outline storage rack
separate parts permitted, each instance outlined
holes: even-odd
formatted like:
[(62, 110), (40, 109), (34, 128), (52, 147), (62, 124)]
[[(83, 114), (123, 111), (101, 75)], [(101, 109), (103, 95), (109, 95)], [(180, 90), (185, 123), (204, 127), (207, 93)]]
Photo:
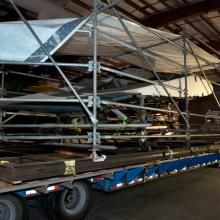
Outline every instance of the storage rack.
[[(96, 128), (104, 128), (106, 127), (114, 129), (120, 127), (120, 125), (114, 124), (99, 124), (97, 118), (97, 108), (98, 104), (131, 108), (133, 109), (146, 110), (171, 113), (179, 113), (183, 119), (186, 125), (185, 134), (168, 136), (164, 135), (159, 136), (165, 138), (182, 138), (186, 139), (186, 146), (190, 148), (190, 139), (196, 137), (203, 137), (207, 136), (220, 137), (220, 134), (191, 134), (190, 129), (189, 119), (191, 116), (196, 117), (202, 117), (207, 118), (207, 116), (202, 114), (190, 113), (188, 108), (189, 104), (188, 92), (187, 77), (192, 74), (206, 80), (209, 86), (212, 84), (216, 86), (220, 86), (218, 83), (209, 80), (199, 60), (205, 61), (206, 65), (213, 65), (199, 56), (190, 45), (188, 38), (188, 34), (184, 32), (178, 39), (182, 38), (184, 44), (183, 46), (178, 44), (175, 39), (171, 40), (149, 28), (145, 27), (144, 28), (164, 41), (160, 44), (172, 44), (184, 52), (184, 65), (183, 69), (185, 78), (185, 112), (181, 111), (173, 97), (170, 94), (167, 88), (171, 87), (177, 90), (182, 90), (179, 88), (175, 88), (162, 82), (158, 73), (149, 61), (148, 54), (140, 47), (138, 45), (122, 18), (122, 16), (126, 17), (116, 10), (115, 6), (124, 0), (116, 0), (113, 2), (110, 1), (102, 7), (98, 7), (98, 0), (93, 0), (93, 12), (88, 18), (93, 21), (92, 33), (93, 41), (93, 59), (88, 63), (59, 63), (55, 61), (29, 23), (16, 5), (13, 0), (9, 0), (10, 3), (19, 16), (41, 47), (51, 62), (38, 63), (30, 62), (22, 62), (0, 61), (0, 64), (7, 65), (29, 65), (50, 66), (54, 66), (76, 98), (67, 100), (63, 99), (50, 100), (48, 99), (22, 99), (4, 98), (2, 93), (0, 100), (0, 103), (3, 105), (9, 101), (13, 101), (15, 103), (24, 103), (37, 102), (46, 103), (50, 102), (67, 103), (80, 103), (87, 114), (91, 121), (91, 124), (77, 125), (79, 127), (93, 128), (90, 135), (55, 135), (39, 136), (35, 135), (31, 136), (17, 135), (10, 136), (1, 134), (0, 139), (3, 140), (9, 140), (13, 139), (20, 140), (48, 140), (77, 139), (92, 139), (92, 154), (94, 158), (98, 157), (97, 153), (101, 139), (122, 139), (133, 138), (137, 139), (144, 138), (158, 138), (157, 135), (103, 135), (98, 132)], [(121, 71), (103, 66), (98, 62), (97, 49), (98, 30), (97, 19), (98, 14), (107, 11), (105, 10), (110, 10), (118, 20), (129, 37), (132, 43), (132, 45), (122, 42), (107, 35), (105, 37), (120, 45), (138, 53), (140, 57), (144, 60), (145, 65), (150, 69), (157, 80), (156, 82)], [(110, 101), (100, 99), (97, 94), (97, 74), (99, 70), (108, 72), (114, 74), (119, 74), (124, 77), (162, 86), (167, 95), (177, 110), (168, 110), (144, 106), (144, 100), (142, 100), (142, 105), (136, 105)], [(90, 110), (87, 105), (92, 100), (88, 98), (81, 98), (63, 71), (61, 67), (70, 67), (74, 68), (78, 67), (87, 69), (89, 68), (93, 74), (93, 94), (92, 101), (93, 111)], [(187, 65), (187, 54), (189, 53), (193, 55), (203, 76), (190, 72)], [(1, 112), (1, 129), (6, 128), (27, 128), (28, 126), (39, 127), (45, 127), (54, 126), (45, 124), (33, 125), (21, 124), (13, 125), (7, 124), (3, 122), (3, 115)], [(139, 123), (141, 124), (127, 124), (126, 127), (141, 128), (149, 126), (149, 124)], [(167, 60), (158, 56), (155, 58), (168, 65), (176, 66), (176, 63), (171, 61), (167, 62)], [(71, 124), (57, 124), (56, 126), (63, 128), (71, 127)], [(212, 93), (219, 108), (220, 106), (219, 101), (213, 89)], [(4, 90), (4, 72), (2, 72), (2, 82), (1, 89)], [(7, 121), (7, 122), (17, 114), (15, 112)]]

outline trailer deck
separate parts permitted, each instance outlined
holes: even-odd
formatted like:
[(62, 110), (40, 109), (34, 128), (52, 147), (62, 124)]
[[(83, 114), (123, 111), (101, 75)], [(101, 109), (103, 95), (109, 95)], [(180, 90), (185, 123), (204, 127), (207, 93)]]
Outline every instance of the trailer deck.
[[(44, 193), (45, 194), (52, 190), (68, 187), (73, 181), (83, 179), (91, 183), (93, 187), (101, 190), (108, 191), (114, 190), (118, 188), (127, 187), (134, 184), (147, 182), (153, 179), (171, 175), (191, 170), (192, 169), (219, 163), (220, 159), (220, 146), (214, 145), (216, 146), (200, 146), (199, 148), (189, 149), (184, 148), (180, 149), (152, 152), (147, 152), (109, 156), (102, 162), (95, 162), (90, 158), (76, 157), (54, 154), (21, 156), (19, 157), (6, 157), (0, 158), (1, 163), (0, 168), (1, 177), (0, 186), (0, 193), (11, 192), (25, 192), (25, 196), (31, 196), (31, 191), (34, 195)], [(51, 187), (56, 185), (56, 188)]]

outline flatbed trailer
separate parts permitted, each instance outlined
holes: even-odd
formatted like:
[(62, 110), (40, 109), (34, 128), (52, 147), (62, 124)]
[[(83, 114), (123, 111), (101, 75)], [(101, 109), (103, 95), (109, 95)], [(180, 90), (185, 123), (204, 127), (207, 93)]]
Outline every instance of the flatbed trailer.
[[(43, 214), (50, 219), (83, 219), (89, 212), (91, 205), (91, 201), (90, 190), (93, 189), (108, 192), (119, 190), (140, 184), (146, 183), (150, 181), (182, 173), (203, 167), (213, 165), (218, 165), (220, 161), (219, 147), (201, 147), (200, 150), (185, 149), (161, 151), (153, 154), (148, 152), (136, 154), (140, 162), (138, 164), (137, 160), (130, 161), (124, 165), (117, 165), (114, 161), (107, 157), (106, 161), (92, 162), (88, 163), (88, 170), (94, 170), (76, 173), (77, 162), (91, 159), (76, 159), (74, 163), (69, 160), (69, 165), (65, 157), (66, 165), (64, 175), (57, 175), (55, 169), (53, 174), (49, 174), (52, 177), (29, 180), (10, 182), (10, 174), (8, 175), (9, 180), (0, 180), (0, 219), (13, 219), (17, 220), (28, 219), (27, 203), (34, 200)], [(3, 167), (11, 162), (1, 158), (1, 163)], [(128, 154), (119, 156), (125, 159), (133, 156)], [(16, 167), (11, 166), (12, 171), (16, 173)], [(91, 163), (93, 163), (93, 167), (97, 167), (97, 170), (91, 169)], [(33, 174), (35, 169), (32, 162)], [(46, 167), (52, 166), (47, 163)], [(149, 155), (151, 159), (145, 157)], [(10, 170), (7, 167), (7, 172)]]
[[(8, 2), (20, 17), (24, 25), (19, 24), (22, 28), (26, 27), (28, 32), (22, 31), (21, 36), (31, 34), (30, 43), (37, 43), (38, 47), (31, 47), (28, 41), (22, 45), (22, 50), (18, 44), (17, 52), (26, 50), (24, 46), (28, 45), (28, 54), (21, 54), (21, 58), (14, 59), (14, 50), (7, 52), (9, 59), (0, 61), (1, 64), (8, 65), (45, 66), (54, 66), (58, 73), (70, 90), (75, 98), (51, 98), (36, 99), (36, 98), (24, 99), (6, 98), (2, 96), (0, 104), (4, 107), (9, 103), (43, 103), (50, 103), (54, 106), (58, 103), (70, 104), (75, 103), (82, 108), (87, 117), (91, 120), (91, 124), (87, 124), (92, 131), (85, 135), (69, 135), (69, 132), (62, 135), (55, 133), (29, 133), (6, 133), (0, 135), (1, 141), (20, 140), (30, 140), (34, 141), (45, 140), (78, 140), (83, 139), (92, 145), (93, 158), (72, 156), (62, 158), (58, 155), (37, 155), (33, 154), (23, 156), (5, 157), (0, 158), (0, 220), (28, 220), (28, 214), (27, 202), (36, 200), (40, 211), (48, 218), (54, 220), (70, 220), (83, 219), (88, 213), (91, 206), (90, 189), (94, 189), (109, 192), (133, 186), (173, 175), (182, 173), (210, 165), (219, 164), (220, 158), (219, 147), (199, 147), (195, 149), (184, 148), (172, 150), (147, 152), (109, 156), (96, 157), (96, 150), (103, 150), (99, 147), (102, 140), (129, 140), (146, 138), (176, 140), (175, 138), (186, 139), (186, 146), (190, 147), (190, 138), (211, 137), (219, 138), (220, 134), (215, 133), (203, 134), (190, 134), (189, 116), (204, 117), (208, 116), (195, 113), (190, 113), (188, 107), (189, 102), (188, 95), (189, 90), (188, 85), (189, 70), (199, 69), (205, 76), (205, 82), (210, 87), (213, 83), (208, 80), (202, 67), (217, 65), (219, 60), (204, 57), (193, 52), (194, 45), (184, 36), (177, 37), (180, 44), (176, 43), (176, 36), (165, 37), (162, 32), (136, 25), (130, 27), (131, 23), (122, 18), (113, 7), (121, 1), (116, 1), (100, 8), (97, 4), (98, 0), (93, 0), (93, 15), (74, 20), (57, 27), (53, 34), (48, 36), (48, 41), (43, 41), (38, 33), (26, 19), (14, 2), (10, 0)], [(138, 111), (144, 110), (172, 114), (180, 114), (186, 124), (185, 134), (168, 135), (129, 134), (115, 135), (115, 133), (100, 134), (97, 129), (98, 125), (97, 110), (101, 104), (104, 106), (129, 108)], [(97, 96), (97, 76), (100, 71), (105, 71), (109, 74), (127, 78), (158, 86), (166, 93), (156, 92), (160, 96), (169, 97), (171, 102), (176, 110), (156, 108), (146, 106), (143, 98), (140, 105), (130, 103), (120, 102), (114, 99), (106, 100)], [(153, 81), (102, 65), (97, 56), (104, 56), (103, 52), (108, 51), (106, 46), (99, 54), (98, 46), (105, 44), (109, 46), (109, 57), (116, 48), (115, 57), (121, 58), (121, 51), (129, 52), (135, 59), (144, 61), (144, 66), (137, 66), (150, 71), (157, 80)], [(88, 59), (89, 63), (57, 63), (51, 55), (60, 48), (71, 37), (80, 33), (88, 33), (86, 47), (93, 47), (91, 55), (82, 52)], [(83, 68), (85, 72), (93, 72), (93, 94), (83, 99), (60, 67)], [(165, 64), (169, 71), (184, 73), (185, 87), (181, 88), (164, 84), (159, 74)], [(186, 110), (182, 112), (174, 98), (167, 89), (182, 91), (177, 95), (185, 94)], [(170, 44), (167, 48), (167, 56), (171, 47), (176, 57), (180, 56), (181, 60), (171, 60), (175, 56), (167, 57), (162, 57), (157, 51), (161, 43)], [(155, 44), (143, 45), (136, 35), (136, 31), (145, 32), (150, 36), (150, 42), (155, 35)], [(96, 15), (108, 9), (114, 10), (115, 18), (107, 17), (103, 21)], [(104, 30), (108, 24), (111, 29), (119, 30), (112, 36), (98, 31), (99, 25)], [(118, 126), (124, 129), (124, 114), (119, 111), (117, 117), (123, 120), (123, 124)], [(119, 21), (122, 26), (121, 30), (116, 26), (111, 27), (109, 23)], [(47, 24), (40, 23), (40, 31), (45, 34)], [(79, 124), (65, 124), (65, 128), (78, 128)], [(148, 127), (148, 124), (137, 125), (131, 124), (136, 128), (142, 129)], [(196, 63), (187, 65), (187, 54)], [(214, 97), (218, 105), (220, 105), (211, 86), (210, 90)], [(20, 112), (32, 117), (33, 113), (33, 107), (28, 113)], [(117, 34), (122, 31), (128, 34), (128, 38)], [(18, 124), (12, 124), (7, 128), (19, 128)], [(14, 36), (15, 29), (13, 27), (12, 42), (17, 40)], [(28, 127), (36, 127), (40, 125), (28, 124)], [(121, 36), (126, 39), (122, 41), (116, 39)], [(161, 66), (155, 62), (160, 62), (162, 67), (157, 69), (156, 66)], [(23, 123), (20, 128), (28, 128)], [(56, 122), (53, 128), (59, 128)], [(1, 130), (6, 126), (1, 123)], [(146, 52), (150, 46), (152, 51)], [(2, 91), (4, 91), (4, 83), (2, 83)], [(115, 124), (107, 124), (115, 128)], [(14, 118), (15, 114), (6, 119)], [(42, 127), (49, 128), (45, 123)], [(152, 47), (157, 47), (154, 53)], [(135, 64), (132, 60), (131, 67)], [(44, 62), (47, 58), (50, 62)], [(134, 32), (130, 30), (138, 29)], [(135, 92), (135, 96), (140, 94)], [(143, 37), (144, 41), (149, 42)], [(163, 52), (165, 47), (162, 45)], [(94, 20), (89, 23), (90, 19)], [(202, 61), (201, 65), (198, 60)]]

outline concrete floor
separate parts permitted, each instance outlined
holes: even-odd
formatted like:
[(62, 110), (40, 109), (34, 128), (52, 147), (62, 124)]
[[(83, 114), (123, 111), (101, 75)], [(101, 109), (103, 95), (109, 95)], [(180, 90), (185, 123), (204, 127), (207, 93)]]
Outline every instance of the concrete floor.
[[(106, 194), (98, 192), (93, 192), (94, 200), (93, 207), (86, 220), (123, 220), (127, 219), (132, 220), (144, 220), (148, 219), (153, 220), (196, 220), (219, 219), (220, 213), (220, 168), (202, 168), (188, 173), (167, 178), (124, 190)], [(42, 217), (37, 213), (37, 210), (32, 210), (30, 220), (46, 220)]]

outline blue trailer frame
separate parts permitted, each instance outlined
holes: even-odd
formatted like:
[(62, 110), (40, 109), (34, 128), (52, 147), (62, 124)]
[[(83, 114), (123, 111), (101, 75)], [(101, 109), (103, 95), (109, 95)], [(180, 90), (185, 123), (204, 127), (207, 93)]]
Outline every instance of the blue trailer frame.
[(102, 191), (108, 192), (139, 184), (164, 177), (182, 173), (188, 171), (198, 168), (208, 166), (214, 164), (218, 164), (220, 160), (220, 154), (213, 153), (209, 154), (204, 154), (196, 156), (192, 156), (175, 159), (168, 160), (166, 161), (162, 161), (153, 165), (138, 165), (132, 168), (125, 168), (119, 171), (114, 172), (110, 177), (101, 176), (97, 177), (88, 179), (91, 184), (93, 188), (98, 189)]

